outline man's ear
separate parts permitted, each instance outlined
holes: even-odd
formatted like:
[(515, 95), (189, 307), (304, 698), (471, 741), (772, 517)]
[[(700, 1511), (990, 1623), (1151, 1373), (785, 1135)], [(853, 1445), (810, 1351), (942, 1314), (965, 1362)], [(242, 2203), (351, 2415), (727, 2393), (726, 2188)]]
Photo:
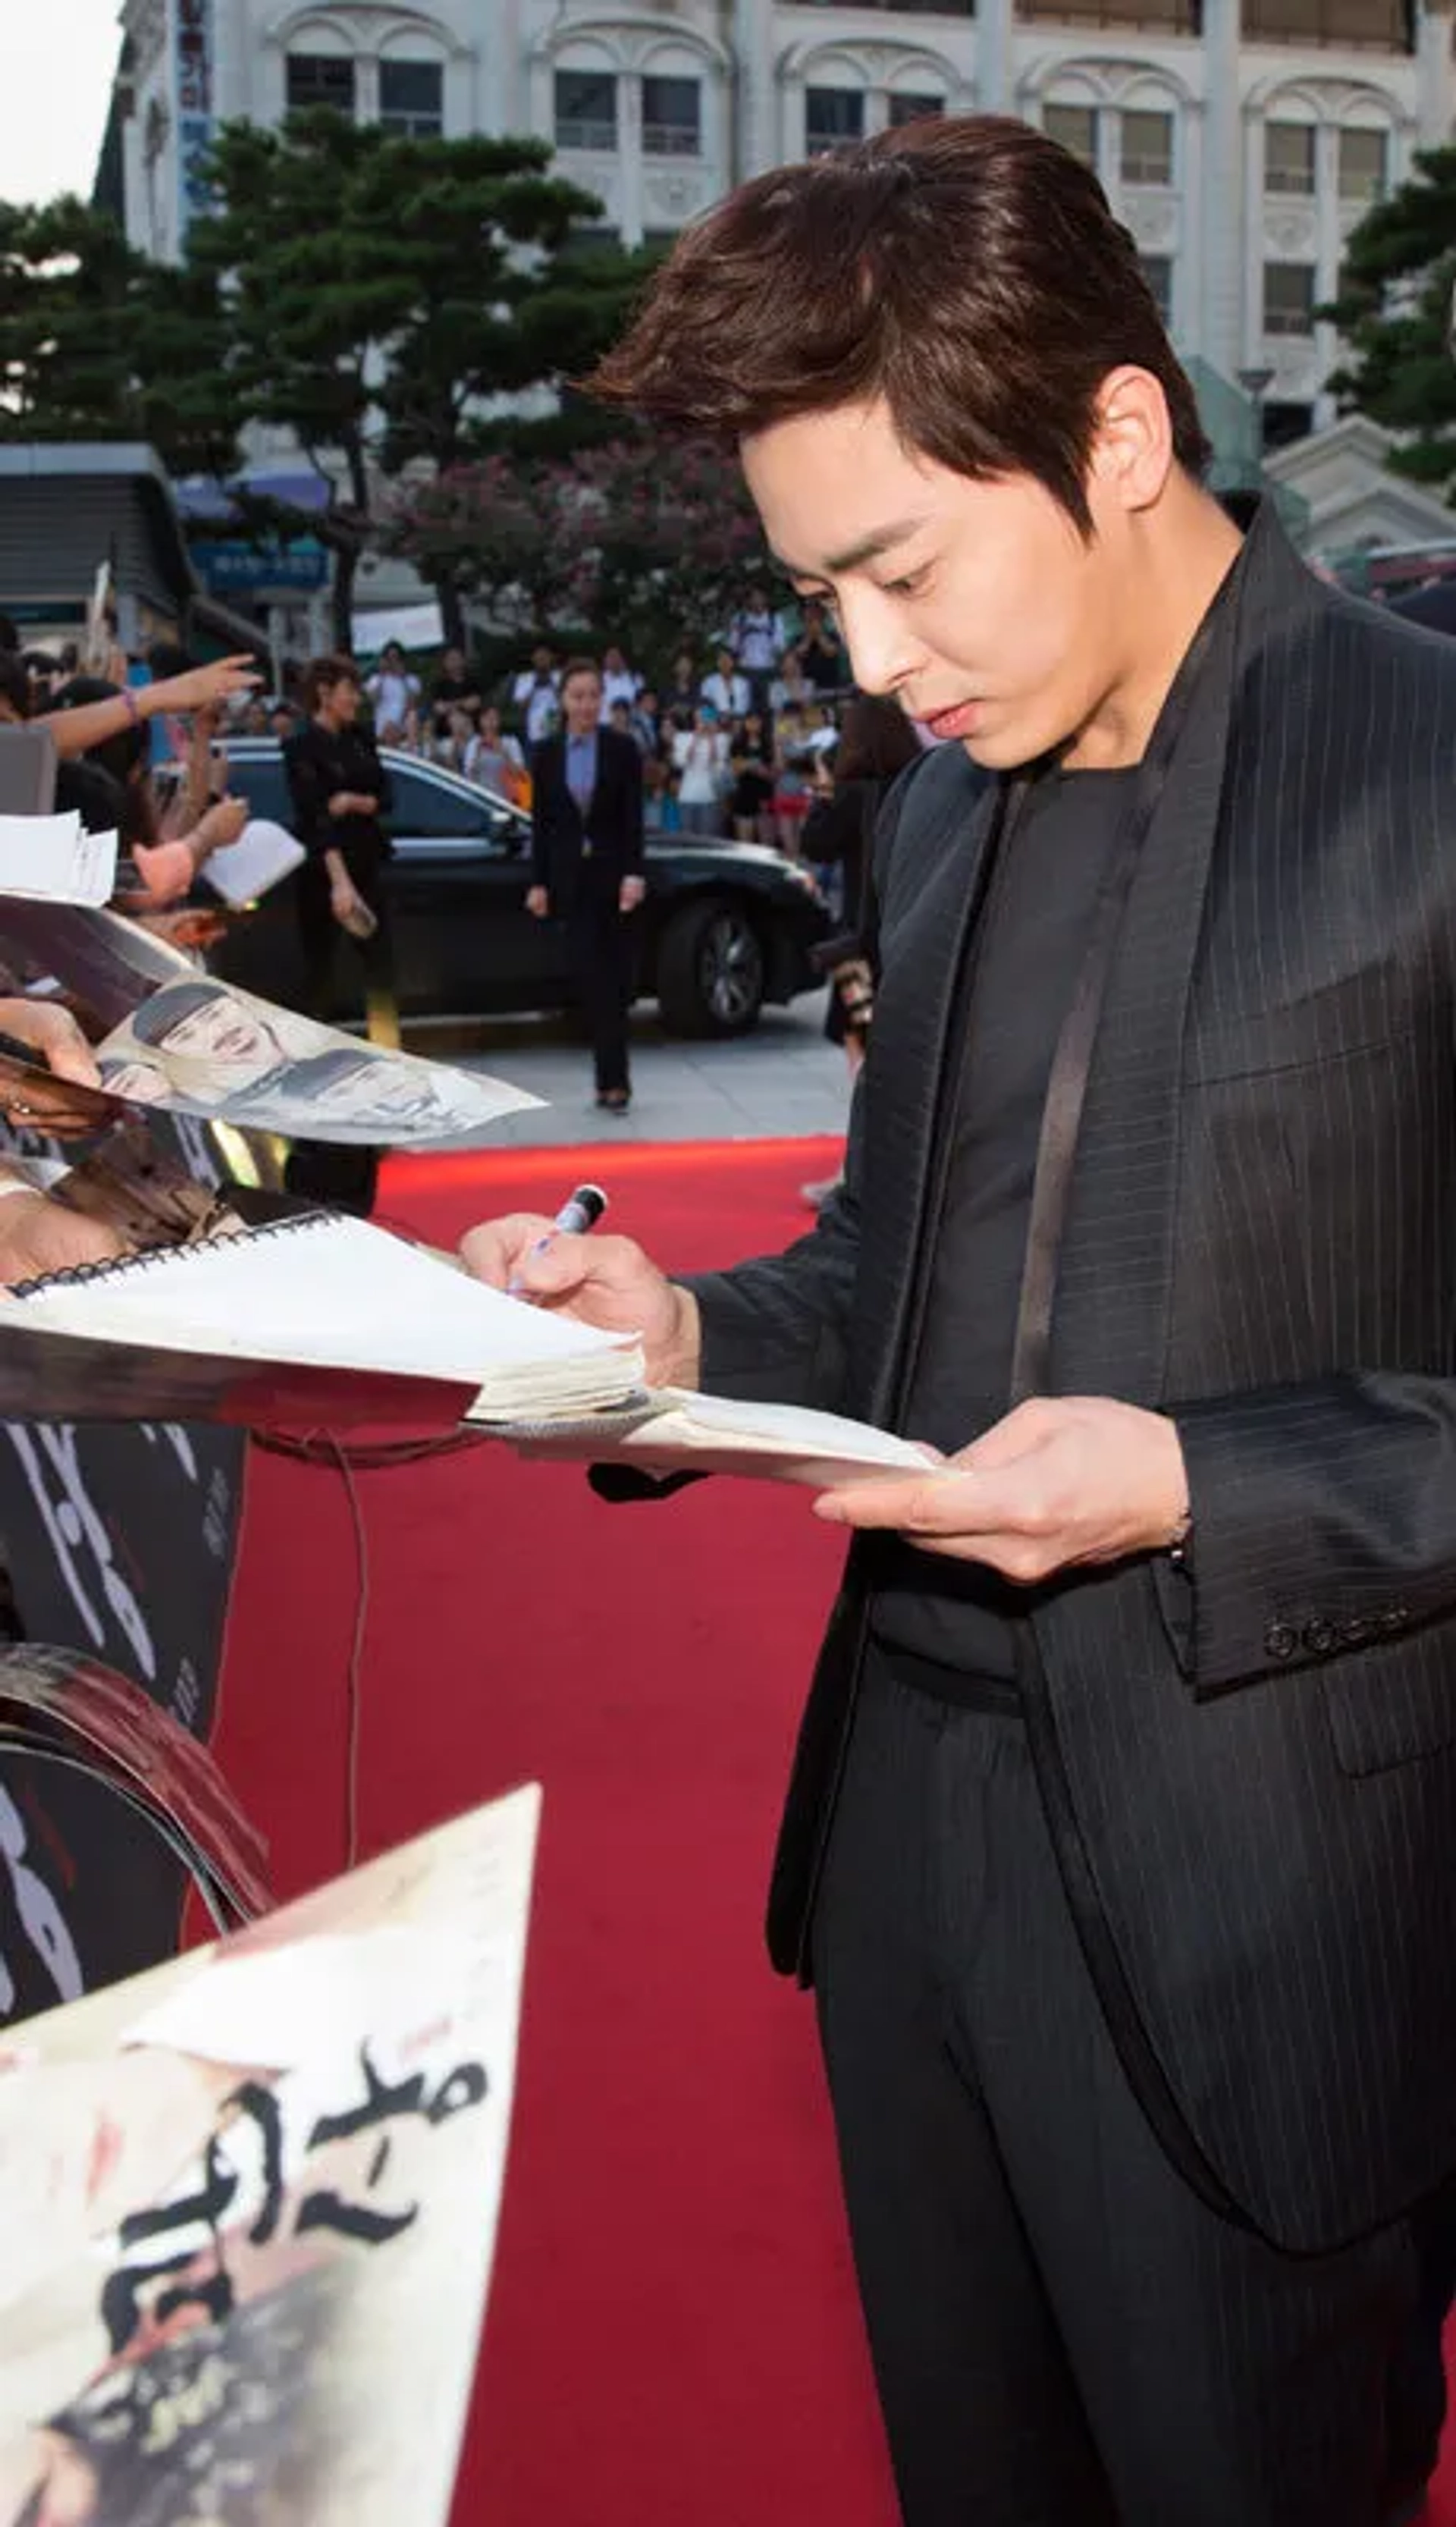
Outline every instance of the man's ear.
[(1090, 472), (1100, 492), (1129, 513), (1150, 508), (1162, 494), (1174, 460), (1172, 430), (1164, 387), (1151, 371), (1128, 365), (1109, 373), (1098, 392)]

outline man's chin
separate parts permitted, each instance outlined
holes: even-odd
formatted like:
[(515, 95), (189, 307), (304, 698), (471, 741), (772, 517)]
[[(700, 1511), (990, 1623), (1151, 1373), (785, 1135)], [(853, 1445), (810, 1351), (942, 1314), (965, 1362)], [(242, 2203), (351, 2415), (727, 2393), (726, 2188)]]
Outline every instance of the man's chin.
[(980, 768), (995, 772), (1011, 771), (1019, 767), (1026, 759), (1024, 748), (1017, 745), (1014, 736), (1005, 731), (980, 730), (959, 741), (969, 759)]

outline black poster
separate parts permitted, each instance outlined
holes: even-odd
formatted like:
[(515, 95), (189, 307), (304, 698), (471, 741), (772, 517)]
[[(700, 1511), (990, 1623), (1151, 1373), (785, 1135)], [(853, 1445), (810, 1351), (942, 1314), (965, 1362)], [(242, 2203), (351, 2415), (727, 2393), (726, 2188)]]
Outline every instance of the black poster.
[[(204, 1743), (213, 1728), (226, 1615), (238, 1530), (245, 1436), (236, 1430), (182, 1423), (82, 1423), (31, 1420), (0, 1426), (0, 1636), (71, 1648), (119, 1669)], [(184, 1885), (182, 1869), (143, 1823), (94, 1781), (26, 1756), (0, 1754), (0, 2022), (30, 2014), (145, 1968), (175, 1952)], [(219, 1173), (203, 1132), (158, 1119), (154, 1128), (204, 1181)]]

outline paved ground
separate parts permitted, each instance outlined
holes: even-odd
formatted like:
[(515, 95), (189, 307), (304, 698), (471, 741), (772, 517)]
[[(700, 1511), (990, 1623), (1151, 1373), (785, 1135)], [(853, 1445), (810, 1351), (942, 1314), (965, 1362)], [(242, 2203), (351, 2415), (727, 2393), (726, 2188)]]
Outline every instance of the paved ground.
[(684, 1042), (664, 1037), (650, 1006), (636, 1014), (633, 1036), (633, 1105), (626, 1119), (615, 1119), (595, 1107), (589, 1055), (554, 1017), (498, 1019), (461, 1036), (410, 1028), (407, 1049), (494, 1073), (548, 1100), (547, 1107), (509, 1117), (478, 1136), (479, 1145), (560, 1145), (598, 1139), (609, 1142), (817, 1136), (842, 1132), (849, 1108), (848, 1078), (843, 1053), (823, 1039), (821, 995), (766, 1011), (753, 1034), (725, 1042)]

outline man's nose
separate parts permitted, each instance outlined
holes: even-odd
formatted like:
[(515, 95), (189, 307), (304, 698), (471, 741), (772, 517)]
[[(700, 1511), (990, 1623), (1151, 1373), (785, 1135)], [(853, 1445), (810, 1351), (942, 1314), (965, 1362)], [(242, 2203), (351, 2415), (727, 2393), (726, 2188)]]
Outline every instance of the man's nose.
[(866, 694), (893, 696), (908, 684), (922, 652), (897, 605), (877, 591), (869, 590), (840, 601), (841, 626), (850, 656), (856, 684)]

